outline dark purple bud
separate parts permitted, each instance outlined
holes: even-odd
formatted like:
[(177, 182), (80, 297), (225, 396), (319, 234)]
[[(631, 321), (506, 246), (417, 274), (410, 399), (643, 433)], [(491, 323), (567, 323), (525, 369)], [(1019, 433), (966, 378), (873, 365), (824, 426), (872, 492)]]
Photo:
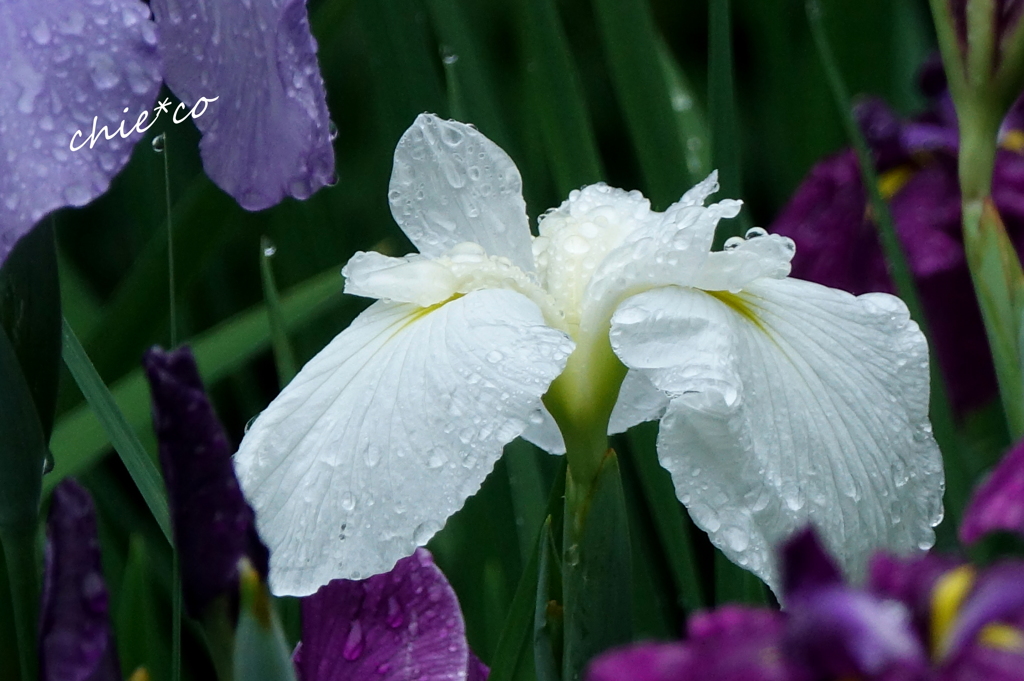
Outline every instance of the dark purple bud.
[(93, 503), (87, 491), (72, 479), (65, 479), (53, 491), (47, 526), (43, 590), (39, 629), (40, 677), (43, 681), (121, 681), (118, 657), (109, 618), (109, 600), (101, 569), (101, 558)]
[(142, 137), (140, 133), (130, 134), (140, 113), (151, 106), (161, 82), (156, 51), (156, 36), (148, 7), (137, 0), (114, 0), (95, 5), (73, 0), (35, 0), (31, 2), (0, 2), (0, 25), (5, 29), (0, 44), (0, 121), (4, 122), (3, 152), (0, 156), (0, 265), (18, 240), (47, 213), (64, 206), (82, 206), (106, 191), (111, 179), (127, 162), (135, 143)]
[(155, 347), (146, 353), (144, 364), (152, 393), (154, 427), (159, 444), (160, 459), (167, 486), (176, 544), (180, 557), (184, 600), (188, 613), (199, 618), (211, 600), (225, 594), (237, 595), (239, 559), (246, 556), (265, 579), (268, 569), (268, 551), (257, 536), (253, 512), (243, 497), (234, 472), (231, 447), (206, 395), (191, 351), (184, 347), (170, 352)]
[(812, 526), (808, 526), (785, 542), (781, 550), (781, 559), (783, 578), (783, 593), (787, 599), (804, 591), (843, 584), (842, 574), (835, 562), (823, 547), (817, 533)]
[(972, 544), (988, 533), (999, 531), (1013, 532), (1024, 537), (1024, 442), (1017, 444), (1003, 459), (986, 480), (976, 488), (965, 512), (959, 530), (959, 539), (965, 544)]
[(464, 623), (456, 595), (428, 552), (421, 547), (412, 556), (399, 560), (392, 571), (362, 580), (334, 580), (313, 595), (302, 599), (303, 631), (301, 648), (294, 657), (301, 681), (403, 681), (409, 679), (420, 681), (449, 681), (457, 678), (484, 681), (489, 671), (471, 652), (466, 640)]
[(305, 0), (261, 0), (205, 3), (200, 0), (152, 0), (152, 5), (159, 29), (159, 46), (167, 84), (186, 105), (203, 136), (200, 147), (204, 167), (210, 178), (248, 210), (260, 210), (276, 204), (286, 196), (304, 199), (320, 188), (333, 182), (335, 166), (325, 89), (316, 58), (316, 43), (310, 32)]

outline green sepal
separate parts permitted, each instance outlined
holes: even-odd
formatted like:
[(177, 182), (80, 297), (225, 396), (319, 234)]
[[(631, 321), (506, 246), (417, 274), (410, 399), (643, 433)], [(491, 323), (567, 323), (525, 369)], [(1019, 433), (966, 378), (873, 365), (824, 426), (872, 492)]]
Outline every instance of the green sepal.
[(593, 657), (609, 648), (630, 641), (632, 634), (631, 582), (631, 551), (624, 495), (617, 456), (610, 448), (589, 484), (581, 485), (574, 480), (571, 469), (566, 481), (565, 514), (563, 533), (563, 573), (564, 617), (563, 681), (576, 681), (581, 678), (586, 665)]
[(240, 565), (240, 608), (238, 624), (235, 634), (234, 661), (234, 678), (238, 681), (296, 681), (295, 671), (280, 622), (273, 607), (269, 592), (259, 575), (244, 558)]

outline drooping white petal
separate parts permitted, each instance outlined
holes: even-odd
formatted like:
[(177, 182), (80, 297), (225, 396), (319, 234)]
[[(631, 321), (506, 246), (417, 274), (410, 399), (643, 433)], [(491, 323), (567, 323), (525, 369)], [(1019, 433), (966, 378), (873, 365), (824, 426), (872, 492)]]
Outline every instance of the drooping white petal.
[(625, 432), (634, 425), (661, 418), (669, 402), (666, 393), (654, 386), (644, 372), (629, 370), (620, 388), (619, 395), (610, 417), (608, 431), (609, 435)]
[(523, 271), (533, 271), (529, 224), (522, 192), (522, 179), (512, 159), (499, 147), (471, 126), (454, 121), (445, 121), (432, 114), (421, 114), (403, 135), (396, 148), (388, 198), (394, 219), (423, 255), (438, 257), (462, 241), (482, 245), (489, 255), (506, 257)]
[(502, 447), (522, 432), (552, 380), (562, 371), (573, 344), (564, 335), (545, 326), (538, 307), (520, 294), (502, 289), (473, 292), (433, 309), (380, 301), (369, 308), (309, 363), (253, 423), (236, 454), (236, 467), (244, 492), (256, 511), (258, 530), (271, 551), (271, 585), (276, 594), (307, 595), (334, 578), (359, 578), (386, 571), (429, 539), (480, 485), (501, 454)]
[(563, 437), (557, 424), (547, 408), (542, 404), (540, 409), (531, 416), (529, 425), (520, 437), (549, 453), (558, 455), (567, 453)]
[(659, 434), (659, 456), (693, 518), (729, 558), (756, 573), (775, 588), (777, 575), (772, 559), (772, 548), (810, 519), (820, 528), (831, 550), (853, 575), (864, 568), (866, 557), (876, 548), (904, 552), (930, 546), (934, 539), (933, 526), (941, 519), (942, 463), (927, 417), (929, 377), (926, 341), (901, 301), (885, 294), (852, 295), (799, 280), (760, 279), (738, 294), (713, 294), (670, 286), (629, 298), (614, 315), (611, 336), (614, 350), (629, 368), (644, 372), (671, 400)]

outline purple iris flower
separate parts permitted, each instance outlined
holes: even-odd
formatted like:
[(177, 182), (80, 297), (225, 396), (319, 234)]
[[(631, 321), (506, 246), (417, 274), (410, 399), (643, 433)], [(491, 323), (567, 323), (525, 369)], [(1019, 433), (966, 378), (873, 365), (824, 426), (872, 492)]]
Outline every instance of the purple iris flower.
[(932, 554), (906, 559), (876, 555), (867, 584), (861, 590), (846, 584), (812, 529), (808, 529), (791, 539), (782, 549), (786, 611), (727, 606), (691, 617), (687, 640), (675, 643), (643, 643), (604, 654), (590, 665), (587, 681), (841, 681), (847, 679), (873, 681), (1024, 681), (1024, 561), (1003, 561), (983, 570)]
[(992, 532), (1001, 531), (1013, 532), (1024, 538), (1024, 440), (1009, 452), (985, 481), (977, 487), (965, 513), (959, 531), (960, 540), (965, 544), (973, 544), (984, 535)]
[[(864, 100), (855, 111), (874, 156), (883, 195), (888, 199), (898, 235), (921, 293), (935, 348), (949, 386), (954, 407), (960, 414), (984, 405), (996, 396), (996, 381), (981, 317), (974, 294), (963, 245), (957, 163), (958, 138), (956, 118), (939, 62), (933, 60), (922, 69), (920, 85), (932, 102), (928, 112), (909, 122), (897, 118), (880, 100)], [(845, 150), (816, 164), (769, 229), (793, 239), (798, 247), (791, 275), (860, 294), (873, 291), (894, 292), (853, 151)], [(1024, 251), (1024, 98), (1020, 99), (1004, 121), (994, 174), (992, 196), (1018, 252)]]
[[(268, 208), (288, 195), (303, 199), (334, 179), (334, 161), (325, 91), (316, 60), (316, 43), (311, 35), (304, 0), (244, 0), (240, 2), (203, 2), (199, 0), (152, 0), (151, 7), (139, 0), (114, 0), (85, 3), (78, 0), (6, 0), (0, 3), (0, 265), (17, 240), (46, 214), (62, 206), (83, 206), (101, 194), (128, 160), (134, 145), (159, 116), (180, 122), (192, 117), (204, 136), (199, 147), (209, 177), (248, 210)], [(163, 79), (185, 105), (151, 108)]]
[(334, 580), (302, 601), (303, 629), (302, 641), (294, 654), (299, 681), (347, 681), (354, 678), (363, 681), (485, 681), (490, 671), (471, 651), (466, 640), (464, 622), (456, 595), (428, 552), (420, 547), (412, 556), (399, 560), (391, 571), (362, 580)]
[(101, 572), (101, 560), (94, 506), (88, 492), (72, 479), (65, 479), (54, 489), (47, 525), (43, 591), (39, 628), (40, 674), (41, 681), (121, 681), (122, 677), (109, 616), (108, 594)]
[(265, 579), (268, 571), (268, 552), (256, 533), (253, 512), (243, 497), (233, 469), (231, 447), (206, 395), (191, 351), (184, 347), (170, 352), (155, 347), (146, 353), (144, 364), (152, 394), (154, 427), (159, 444), (159, 452), (168, 492), (176, 546), (180, 555), (184, 601), (190, 615), (199, 618), (211, 601), (220, 596), (238, 594), (238, 561), (245, 556)]

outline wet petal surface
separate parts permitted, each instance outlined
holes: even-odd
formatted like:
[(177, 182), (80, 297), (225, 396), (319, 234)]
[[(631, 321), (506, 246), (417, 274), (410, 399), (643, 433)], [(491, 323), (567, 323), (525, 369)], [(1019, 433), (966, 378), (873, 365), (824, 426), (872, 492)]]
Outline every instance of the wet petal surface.
[(107, 190), (111, 180), (127, 162), (135, 143), (143, 136), (139, 132), (123, 138), (117, 130), (131, 131), (142, 112), (151, 106), (161, 82), (154, 26), (147, 6), (137, 0), (112, 0), (96, 6), (72, 0), (8, 0), (0, 4), (0, 110), (0, 264), (4, 260), (16, 241), (47, 213), (64, 206), (83, 206)]
[[(153, 0), (152, 7), (159, 26), (159, 46), (167, 85), (194, 112), (193, 119), (203, 135), (200, 148), (206, 175), (248, 210), (260, 210), (275, 205), (288, 195), (302, 200), (333, 180), (335, 167), (325, 89), (316, 58), (316, 42), (310, 32), (305, 0), (240, 0), (236, 2), (205, 2), (201, 0)], [(215, 99), (204, 106), (200, 98)]]

